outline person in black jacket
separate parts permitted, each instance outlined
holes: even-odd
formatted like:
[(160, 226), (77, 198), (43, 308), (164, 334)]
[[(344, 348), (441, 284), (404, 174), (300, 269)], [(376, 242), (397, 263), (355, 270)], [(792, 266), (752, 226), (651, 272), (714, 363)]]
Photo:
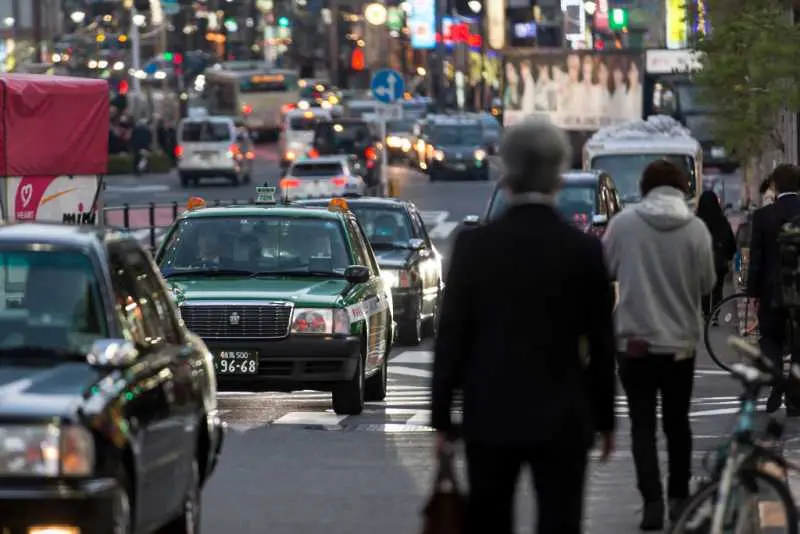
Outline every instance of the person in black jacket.
[(522, 467), (531, 467), (537, 496), (538, 534), (579, 534), (582, 530), (584, 488), (589, 450), (599, 432), (603, 459), (610, 455), (614, 447), (615, 345), (612, 320), (613, 292), (600, 241), (564, 220), (553, 205), (571, 150), (563, 132), (548, 122), (526, 122), (506, 129), (500, 150), (506, 170), (503, 180), (511, 206), (503, 216), (485, 226), (459, 233), (453, 250), (436, 343), (432, 385), (432, 424), (438, 432), (437, 447), (440, 452), (455, 435), (451, 412), (455, 391), (463, 392), (463, 424), (461, 435), (465, 441), (469, 491), (467, 526), (469, 534), (511, 534), (513, 530), (513, 505), (516, 482)]
[[(748, 296), (758, 300), (758, 316), (760, 339), (760, 348), (765, 355), (771, 358), (777, 367), (782, 368), (782, 360), (787, 340), (788, 312), (780, 306), (780, 289), (777, 283), (779, 276), (779, 253), (777, 240), (782, 225), (800, 216), (800, 168), (790, 164), (782, 164), (775, 168), (770, 178), (777, 196), (774, 202), (755, 211), (752, 218), (749, 266), (748, 270), (746, 292)], [(800, 388), (796, 385), (786, 392), (787, 414), (791, 416), (800, 415)], [(777, 411), (782, 404), (784, 391), (774, 387), (767, 401), (766, 409), (770, 413)], [(792, 359), (795, 364), (800, 363), (800, 351), (792, 349)]]
[[(730, 224), (722, 209), (719, 199), (714, 191), (706, 190), (701, 195), (698, 204), (696, 214), (705, 224), (711, 234), (714, 256), (714, 261), (716, 273), (716, 281), (711, 293), (703, 297), (702, 306), (704, 317), (708, 318), (710, 314), (722, 299), (725, 279), (729, 271), (729, 264), (736, 252), (736, 240)], [(713, 324), (717, 325), (717, 318), (712, 318)]]

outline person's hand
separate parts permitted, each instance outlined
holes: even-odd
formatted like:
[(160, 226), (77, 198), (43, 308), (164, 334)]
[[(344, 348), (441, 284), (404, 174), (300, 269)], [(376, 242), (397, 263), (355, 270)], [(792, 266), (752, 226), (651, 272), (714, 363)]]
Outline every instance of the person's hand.
[(600, 432), (598, 435), (598, 447), (600, 451), (600, 461), (604, 463), (609, 460), (615, 449), (615, 435), (613, 431), (609, 431), (607, 432)]

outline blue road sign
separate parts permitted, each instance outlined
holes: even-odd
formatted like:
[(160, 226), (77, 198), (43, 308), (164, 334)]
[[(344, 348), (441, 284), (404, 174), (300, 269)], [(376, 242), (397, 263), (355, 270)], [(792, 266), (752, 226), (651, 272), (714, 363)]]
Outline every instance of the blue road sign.
[(405, 84), (402, 75), (397, 71), (390, 69), (381, 69), (373, 74), (371, 81), (371, 92), (373, 97), (381, 103), (390, 104), (402, 99), (405, 91)]

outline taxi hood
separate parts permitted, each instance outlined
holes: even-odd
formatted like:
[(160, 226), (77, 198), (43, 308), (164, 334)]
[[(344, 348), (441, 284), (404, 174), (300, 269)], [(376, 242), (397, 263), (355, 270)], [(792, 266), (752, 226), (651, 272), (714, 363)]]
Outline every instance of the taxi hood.
[(245, 304), (249, 301), (280, 300), (302, 305), (311, 305), (332, 306), (336, 304), (345, 288), (350, 284), (344, 279), (332, 279), (304, 277), (276, 276), (261, 276), (257, 278), (227, 278), (223, 277), (198, 279), (185, 276), (174, 276), (167, 279), (168, 285), (173, 292), (179, 305), (185, 301), (240, 301)]
[(15, 359), (13, 364), (0, 364), (0, 419), (22, 416), (33, 419), (57, 417), (74, 418), (86, 392), (101, 378), (101, 372), (85, 363), (79, 362), (63, 362), (50, 365), (26, 365)]

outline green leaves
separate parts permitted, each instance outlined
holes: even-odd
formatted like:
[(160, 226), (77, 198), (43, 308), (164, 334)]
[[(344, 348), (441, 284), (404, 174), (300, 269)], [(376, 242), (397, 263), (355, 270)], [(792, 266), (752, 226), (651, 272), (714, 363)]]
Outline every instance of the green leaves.
[(713, 107), (716, 113), (715, 132), (720, 141), (743, 161), (759, 157), (770, 149), (783, 150), (777, 128), (777, 118), (782, 110), (797, 111), (800, 107), (800, 62), (796, 56), (800, 46), (800, 27), (793, 24), (783, 1), (775, 0), (707, 0), (712, 29), (710, 37), (699, 37), (695, 46), (701, 57), (702, 70), (696, 74), (696, 81), (701, 89), (700, 99)]

